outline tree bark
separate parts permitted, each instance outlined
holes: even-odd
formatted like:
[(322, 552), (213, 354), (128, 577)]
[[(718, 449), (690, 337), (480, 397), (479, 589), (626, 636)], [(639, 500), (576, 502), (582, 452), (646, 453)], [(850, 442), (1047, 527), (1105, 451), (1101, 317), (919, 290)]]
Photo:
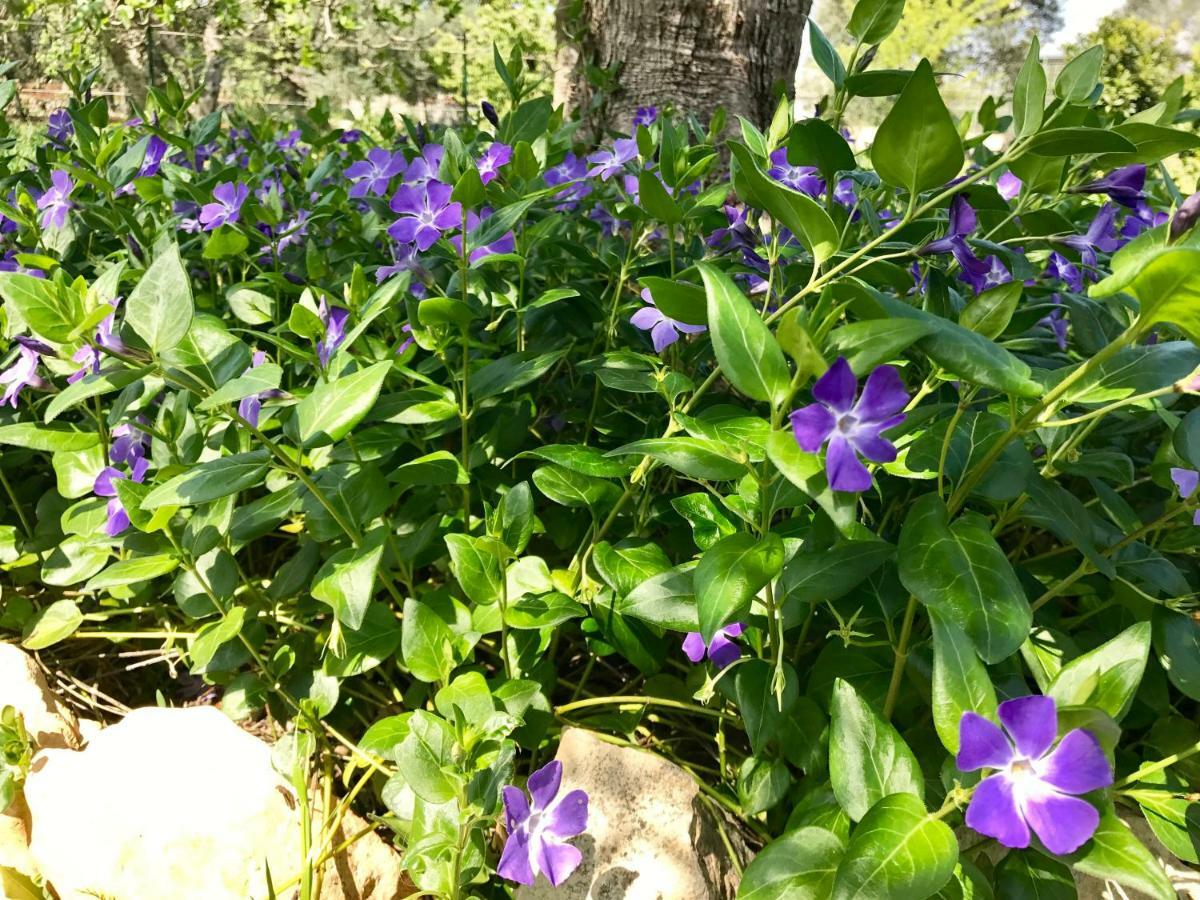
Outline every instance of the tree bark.
[[(597, 130), (628, 130), (631, 116), (637, 106), (670, 106), (706, 119), (721, 105), (730, 117), (738, 114), (762, 125), (769, 121), (781, 93), (791, 94), (805, 25), (813, 0), (559, 0), (556, 13), (559, 47), (555, 83), (556, 101), (580, 110)], [(587, 78), (589, 68), (616, 72), (612, 83), (598, 92)]]

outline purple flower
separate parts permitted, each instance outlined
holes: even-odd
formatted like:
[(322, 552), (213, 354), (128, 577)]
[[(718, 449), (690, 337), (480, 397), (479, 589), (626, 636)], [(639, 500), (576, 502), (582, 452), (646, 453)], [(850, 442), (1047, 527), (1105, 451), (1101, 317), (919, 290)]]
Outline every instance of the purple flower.
[(648, 305), (634, 313), (629, 322), (639, 329), (650, 332), (654, 351), (660, 353), (667, 347), (676, 342), (681, 334), (694, 334), (706, 332), (706, 326), (683, 323), (668, 317), (657, 308), (649, 289), (643, 289), (641, 293), (642, 300)]
[(1101, 179), (1078, 186), (1073, 189), (1074, 193), (1107, 194), (1113, 201), (1133, 209), (1142, 196), (1147, 170), (1145, 164), (1131, 164), (1109, 173)]
[(93, 491), (97, 496), (109, 498), (106, 510), (106, 521), (103, 531), (110, 537), (116, 537), (125, 531), (131, 523), (129, 517), (117, 495), (115, 481), (127, 477), (136, 483), (143, 483), (149, 466), (148, 460), (143, 457), (135, 460), (131, 465), (128, 475), (111, 466), (105, 467), (94, 480)]
[(493, 142), (476, 164), (481, 181), (485, 186), (497, 177), (500, 169), (511, 161), (513, 153), (511, 146), (498, 142)]
[(224, 182), (217, 185), (213, 191), (214, 201), (201, 207), (198, 218), (205, 231), (211, 231), (223, 225), (236, 223), (239, 219), (241, 208), (250, 193), (248, 187), (243, 183)]
[(421, 155), (413, 160), (409, 165), (404, 176), (407, 183), (414, 185), (420, 185), (437, 179), (439, 171), (444, 155), (444, 148), (438, 144), (427, 144), (422, 149)]
[(450, 200), (453, 187), (433, 179), (419, 186), (407, 184), (401, 186), (393, 196), (390, 203), (390, 209), (401, 217), (389, 227), (388, 234), (399, 243), (414, 243), (422, 253), (435, 243), (443, 231), (463, 224), (462, 204)]
[(621, 173), (625, 165), (636, 158), (638, 154), (636, 139), (615, 139), (612, 150), (601, 150), (589, 155), (587, 160), (591, 165), (586, 174), (593, 177), (599, 177), (602, 181), (606, 181), (613, 176)]
[(1097, 264), (1096, 251), (1111, 252), (1117, 249), (1118, 243), (1113, 230), (1117, 207), (1111, 203), (1104, 205), (1094, 218), (1086, 233), (1082, 236), (1074, 235), (1059, 239), (1061, 243), (1080, 252), (1083, 261), (1086, 266), (1094, 268)]
[(593, 187), (579, 180), (587, 177), (587, 164), (573, 153), (567, 153), (563, 161), (547, 170), (543, 177), (546, 184), (552, 186), (568, 184), (554, 195), (560, 202), (557, 208), (561, 211), (574, 209), (577, 201), (588, 195)]
[(399, 244), (393, 246), (393, 264), (388, 266), (381, 266), (376, 272), (377, 283), (381, 283), (388, 278), (406, 271), (419, 272), (420, 266), (417, 257), (417, 248), (412, 244)]
[(298, 129), (292, 129), (284, 137), (279, 139), (275, 142), (277, 147), (282, 150), (288, 150), (296, 147), (301, 137), (301, 131)]
[(415, 339), (411, 336), (412, 332), (412, 328), (410, 323), (405, 323), (401, 328), (401, 332), (409, 336), (402, 342), (396, 352), (397, 355), (403, 354), (407, 349), (415, 344)]
[(685, 654), (692, 663), (700, 663), (706, 656), (719, 671), (741, 657), (741, 649), (732, 639), (740, 636), (744, 630), (744, 625), (740, 623), (733, 623), (717, 630), (711, 641), (706, 644), (700, 632), (689, 632), (684, 639), (682, 646)]
[(1068, 324), (1063, 315), (1062, 302), (1057, 292), (1052, 299), (1055, 308), (1046, 316), (1039, 320), (1038, 324), (1047, 327), (1051, 332), (1060, 351), (1065, 352), (1067, 348)]
[(556, 759), (529, 776), (527, 784), (530, 800), (520, 788), (510, 785), (503, 788), (503, 796), (508, 837), (497, 868), (501, 877), (520, 884), (533, 885), (540, 873), (557, 887), (573, 873), (582, 860), (582, 852), (565, 841), (582, 833), (587, 828), (588, 808), (588, 794), (579, 788), (559, 797), (562, 777), (562, 763)]
[(1048, 258), (1047, 267), (1044, 273), (1045, 277), (1056, 279), (1066, 284), (1072, 292), (1078, 293), (1083, 290), (1083, 283), (1082, 276), (1078, 268), (1065, 257), (1056, 252), (1052, 252)]
[(1023, 181), (1010, 171), (1004, 173), (997, 181), (997, 190), (1001, 197), (1008, 201), (1015, 199), (1019, 194), (1023, 186)]
[(151, 177), (158, 173), (168, 148), (166, 141), (156, 135), (151, 135), (148, 140), (142, 163), (136, 177)]
[(51, 174), (51, 180), (52, 186), (43, 193), (37, 200), (37, 208), (44, 211), (40, 224), (44, 228), (61, 228), (66, 224), (67, 214), (74, 205), (69, 198), (75, 186), (67, 171), (63, 170), (54, 170)]
[(338, 142), (343, 145), (356, 143), (362, 138), (362, 131), (355, 129), (346, 129), (339, 135)]
[[(846, 177), (837, 181), (833, 194), (834, 200), (847, 209), (851, 209), (858, 203), (858, 199), (855, 189), (855, 183), (852, 178)], [(857, 212), (853, 218), (858, 219)]]
[(53, 349), (39, 341), (18, 335), (15, 339), (18, 344), (18, 358), (9, 368), (0, 374), (0, 384), (6, 385), (5, 391), (0, 401), (0, 406), (7, 404), (16, 408), (19, 394), (24, 388), (45, 389), (49, 387), (48, 383), (36, 373), (43, 355), (53, 355)]
[(970, 828), (1010, 848), (1027, 848), (1030, 843), (1030, 828), (1050, 852), (1057, 855), (1071, 853), (1090, 839), (1097, 829), (1100, 817), (1094, 806), (1077, 796), (1113, 784), (1111, 767), (1094, 735), (1083, 729), (1070, 730), (1052, 751), (1057, 733), (1057, 706), (1053, 697), (1032, 695), (1001, 702), (997, 712), (1004, 729), (970, 710), (960, 720), (960, 746), (955, 764), (964, 772), (985, 768), (998, 770), (977, 785), (964, 818)]
[(327, 367), (332, 356), (344, 341), (346, 336), (345, 327), (349, 314), (347, 309), (339, 307), (329, 307), (322, 296), (318, 308), (318, 315), (325, 327), (325, 334), (317, 346), (318, 358), (322, 367)]
[(68, 110), (63, 108), (52, 111), (48, 117), (47, 134), (50, 141), (59, 147), (64, 149), (69, 143), (74, 134), (74, 126)]
[(726, 250), (756, 250), (760, 242), (749, 220), (749, 212), (748, 208), (725, 205), (723, 209), (727, 220), (727, 226), (715, 229), (706, 242), (709, 247), (719, 247), (727, 242)]
[(1135, 204), (1133, 212), (1125, 216), (1121, 231), (1122, 238), (1131, 239), (1146, 230), (1166, 223), (1169, 217), (1166, 213), (1154, 210), (1144, 199), (1139, 199)]
[[(244, 420), (254, 427), (258, 428), (262, 400), (277, 393), (269, 390), (256, 393), (243, 398), (238, 403), (238, 415)], [(264, 364), (266, 360), (266, 354), (262, 351), (257, 351), (253, 354), (251, 365), (246, 371), (247, 372)]]
[[(146, 459), (149, 448), (149, 437), (146, 432), (128, 423), (123, 423), (113, 428), (110, 435), (112, 440), (109, 451), (109, 458), (112, 463), (126, 465), (133, 467), (141, 460)], [(144, 425), (147, 420), (141, 419)]]
[(976, 293), (986, 290), (1011, 281), (1011, 273), (997, 255), (990, 255), (982, 261), (975, 260), (979, 264), (972, 263), (970, 267), (965, 267), (960, 277), (972, 286)]
[(401, 152), (390, 153), (385, 149), (376, 147), (369, 150), (366, 159), (352, 163), (345, 171), (346, 178), (354, 182), (348, 191), (350, 198), (362, 198), (368, 194), (381, 195), (386, 193), (391, 179), (406, 170), (408, 164)]
[[(1200, 484), (1200, 471), (1173, 467), (1170, 470), (1170, 476), (1177, 489), (1182, 500), (1189, 500)], [(1193, 516), (1193, 524), (1200, 527), (1200, 509), (1196, 509)]]
[(826, 471), (831, 490), (859, 493), (868, 489), (872, 482), (870, 473), (858, 458), (858, 453), (877, 464), (896, 460), (897, 448), (880, 434), (903, 422), (906, 416), (901, 412), (909, 399), (897, 369), (887, 365), (878, 366), (870, 373), (860, 397), (856, 398), (858, 383), (845, 357), (839, 357), (813, 386), (812, 394), (816, 402), (791, 413), (790, 420), (797, 443), (804, 452), (815, 453), (827, 442)]
[(649, 127), (658, 119), (658, 109), (654, 106), (639, 106), (636, 109), (632, 119), (632, 126), (635, 130), (640, 126)]
[(481, 112), (484, 117), (494, 128), (500, 128), (500, 120), (495, 106), (487, 100), (482, 100), (480, 106)]
[(115, 310), (99, 323), (92, 343), (84, 344), (72, 356), (73, 361), (79, 363), (81, 368), (68, 377), (67, 381), (72, 384), (90, 374), (98, 374), (103, 356), (99, 348), (103, 348), (117, 352), (123, 352), (126, 348), (119, 336), (113, 334), (115, 319), (115, 312), (122, 300), (118, 296), (108, 303)]
[(296, 215), (289, 219), (281, 228), (275, 248), (275, 253), (280, 253), (288, 247), (294, 244), (299, 244), (308, 233), (308, 221), (311, 215), (307, 209), (298, 209)]
[(768, 175), (786, 186), (812, 197), (819, 197), (825, 193), (825, 182), (817, 173), (817, 168), (810, 166), (794, 166), (788, 161), (786, 148), (781, 147), (772, 152), (770, 156), (771, 165), (768, 171)]
[(1194, 226), (1200, 215), (1200, 191), (1197, 191), (1181, 203), (1170, 222), (1169, 237), (1172, 242), (1176, 241)]

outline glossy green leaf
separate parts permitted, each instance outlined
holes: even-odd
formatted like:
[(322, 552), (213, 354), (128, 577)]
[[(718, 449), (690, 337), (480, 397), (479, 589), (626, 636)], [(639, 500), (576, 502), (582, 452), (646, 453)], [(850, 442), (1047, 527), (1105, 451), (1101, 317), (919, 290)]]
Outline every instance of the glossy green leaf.
[(809, 826), (792, 830), (776, 838), (758, 853), (744, 872), (737, 894), (738, 900), (824, 900), (831, 895), (834, 876), (844, 848), (841, 840), (831, 832), (823, 828)]
[(346, 548), (335, 553), (324, 562), (314, 577), (311, 592), (313, 597), (331, 607), (339, 622), (352, 630), (361, 628), (371, 599), (374, 593), (376, 575), (382, 556), (383, 546), (381, 541), (371, 541), (363, 546)]
[(1142, 678), (1149, 652), (1151, 636), (1150, 622), (1141, 622), (1128, 628), (1112, 639), (1065, 664), (1050, 685), (1047, 693), (1064, 706), (1091, 706), (1101, 709), (1119, 722), (1128, 710)]
[(20, 645), (28, 650), (37, 651), (51, 646), (67, 638), (77, 630), (84, 621), (82, 612), (73, 600), (60, 599), (41, 609), (27, 624)]
[(1160, 863), (1136, 837), (1125, 823), (1110, 808), (1103, 813), (1097, 830), (1092, 839), (1077, 852), (1065, 858), (1076, 871), (1101, 879), (1109, 879), (1157, 900), (1175, 900), (1177, 895)]
[(939, 93), (932, 69), (927, 60), (922, 60), (877, 132), (871, 150), (871, 160), (876, 172), (887, 183), (905, 189), (914, 195), (946, 183), (958, 175), (964, 161), (964, 152), (957, 128)]
[(995, 691), (989, 675), (966, 634), (945, 615), (937, 611), (931, 611), (931, 623), (933, 632), (932, 708), (935, 728), (942, 743), (950, 753), (957, 753), (959, 748), (959, 726), (963, 713), (970, 711), (994, 720), (998, 703)]
[(198, 464), (150, 491), (141, 504), (143, 509), (150, 510), (169, 505), (181, 506), (198, 505), (253, 487), (262, 481), (266, 473), (269, 459), (268, 452), (262, 449), (222, 457)]
[(74, 329), (83, 319), (85, 314), (81, 297), (73, 290), (59, 285), (50, 280), (16, 272), (0, 272), (0, 297), (36, 334), (49, 341), (64, 342), (71, 340)]
[(498, 542), (491, 538), (474, 537), (462, 534), (446, 534), (445, 539), (451, 562), (451, 570), (468, 598), (476, 604), (491, 604), (500, 600), (504, 584), (504, 578), (502, 562), (507, 555), (506, 549)]
[(770, 533), (761, 540), (750, 534), (738, 533), (721, 540), (703, 553), (694, 572), (694, 580), (701, 633), (708, 641), (721, 626), (738, 620), (748, 612), (752, 600), (782, 569), (784, 558), (783, 543), (777, 535)]
[(1032, 850), (1010, 851), (996, 868), (995, 886), (1001, 898), (1015, 900), (1077, 900), (1077, 889), (1069, 868), (1056, 860), (1048, 858)]
[(829, 78), (835, 88), (841, 88), (845, 81), (846, 69), (836, 50), (811, 17), (807, 21), (811, 49), (814, 60), (823, 73)]
[(1040, 60), (1040, 43), (1038, 37), (1034, 35), (1024, 61), (1015, 82), (1012, 104), (1016, 136), (1020, 138), (1035, 134), (1042, 124), (1046, 102), (1047, 82), (1046, 74)]
[(878, 44), (891, 34), (900, 22), (904, 10), (905, 0), (857, 0), (852, 11), (850, 20), (846, 26), (848, 32), (865, 45)]
[(683, 632), (700, 630), (692, 571), (675, 568), (649, 577), (624, 596), (617, 599), (613, 607), (623, 615), (630, 616), (656, 626)]
[(94, 591), (129, 585), (149, 580), (167, 574), (177, 568), (179, 561), (176, 557), (166, 554), (132, 557), (114, 562), (86, 583), (83, 590)]
[(1097, 85), (1104, 56), (1104, 48), (1100, 45), (1095, 45), (1082, 52), (1067, 62), (1056, 79), (1054, 87), (1055, 95), (1066, 102), (1073, 104), (1083, 104), (1090, 99)]
[(178, 246), (172, 244), (157, 256), (131, 292), (125, 306), (125, 323), (137, 333), (155, 353), (161, 353), (180, 344), (190, 327), (194, 312), (191, 283), (181, 259)]
[(390, 360), (374, 364), (333, 381), (322, 381), (295, 407), (295, 419), (299, 439), (306, 447), (331, 443), (342, 439), (365, 417), (374, 405), (384, 381), (392, 366)]
[(1049, 157), (1061, 157), (1076, 154), (1099, 153), (1133, 153), (1137, 146), (1114, 130), (1078, 126), (1053, 128), (1040, 132), (1029, 141), (1028, 151), (1036, 156)]
[(698, 438), (674, 436), (665, 438), (651, 438), (630, 443), (609, 452), (607, 456), (640, 455), (648, 456), (689, 477), (714, 481), (726, 481), (740, 478), (746, 474), (746, 465), (730, 457), (728, 449), (716, 442)]

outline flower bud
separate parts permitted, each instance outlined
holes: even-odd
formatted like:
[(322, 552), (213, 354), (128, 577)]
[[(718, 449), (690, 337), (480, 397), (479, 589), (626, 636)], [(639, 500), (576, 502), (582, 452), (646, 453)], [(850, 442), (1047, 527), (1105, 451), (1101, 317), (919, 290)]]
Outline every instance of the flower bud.
[(489, 102), (485, 100), (481, 102), (481, 111), (483, 115), (494, 127), (499, 128), (500, 124), (498, 113), (493, 105)]
[(1180, 239), (1184, 234), (1195, 226), (1200, 216), (1200, 191), (1197, 191), (1185, 200), (1180, 206), (1171, 220), (1169, 228), (1169, 241), (1174, 242)]

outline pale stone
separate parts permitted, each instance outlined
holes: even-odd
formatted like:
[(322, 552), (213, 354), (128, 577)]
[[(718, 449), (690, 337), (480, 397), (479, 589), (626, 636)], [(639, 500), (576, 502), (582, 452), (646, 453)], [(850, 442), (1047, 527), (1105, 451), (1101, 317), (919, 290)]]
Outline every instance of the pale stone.
[[(39, 754), (24, 788), (32, 819), (31, 851), (43, 874), (63, 900), (82, 900), (102, 896), (116, 900), (169, 897), (175, 900), (228, 900), (266, 897), (268, 868), (281, 898), (295, 896), (296, 891), (279, 889), (300, 871), (300, 824), (292, 789), (272, 768), (270, 746), (245, 732), (213, 707), (180, 709), (139, 709), (94, 736), (84, 751), (51, 750)], [(398, 856), (372, 833), (353, 845), (357, 849), (327, 866), (324, 899), (386, 900), (402, 895)], [(361, 829), (361, 820), (347, 819), (338, 842)], [(369, 860), (372, 872), (355, 873), (356, 859)]]
[[(713, 900), (725, 900), (735, 895), (738, 879), (716, 827), (714, 815), (702, 799), (694, 779), (678, 767), (654, 753), (611, 745), (583, 729), (565, 728), (557, 755), (563, 766), (562, 793), (581, 787), (590, 796), (587, 832), (571, 841), (583, 852), (583, 861), (575, 873), (556, 889), (541, 877), (535, 886), (518, 888), (516, 900)], [(727, 828), (731, 842), (738, 841), (736, 831)]]
[(78, 748), (81, 742), (75, 715), (51, 692), (36, 662), (16, 645), (0, 642), (0, 708), (11, 705), (22, 714), (26, 730), (38, 748)]

